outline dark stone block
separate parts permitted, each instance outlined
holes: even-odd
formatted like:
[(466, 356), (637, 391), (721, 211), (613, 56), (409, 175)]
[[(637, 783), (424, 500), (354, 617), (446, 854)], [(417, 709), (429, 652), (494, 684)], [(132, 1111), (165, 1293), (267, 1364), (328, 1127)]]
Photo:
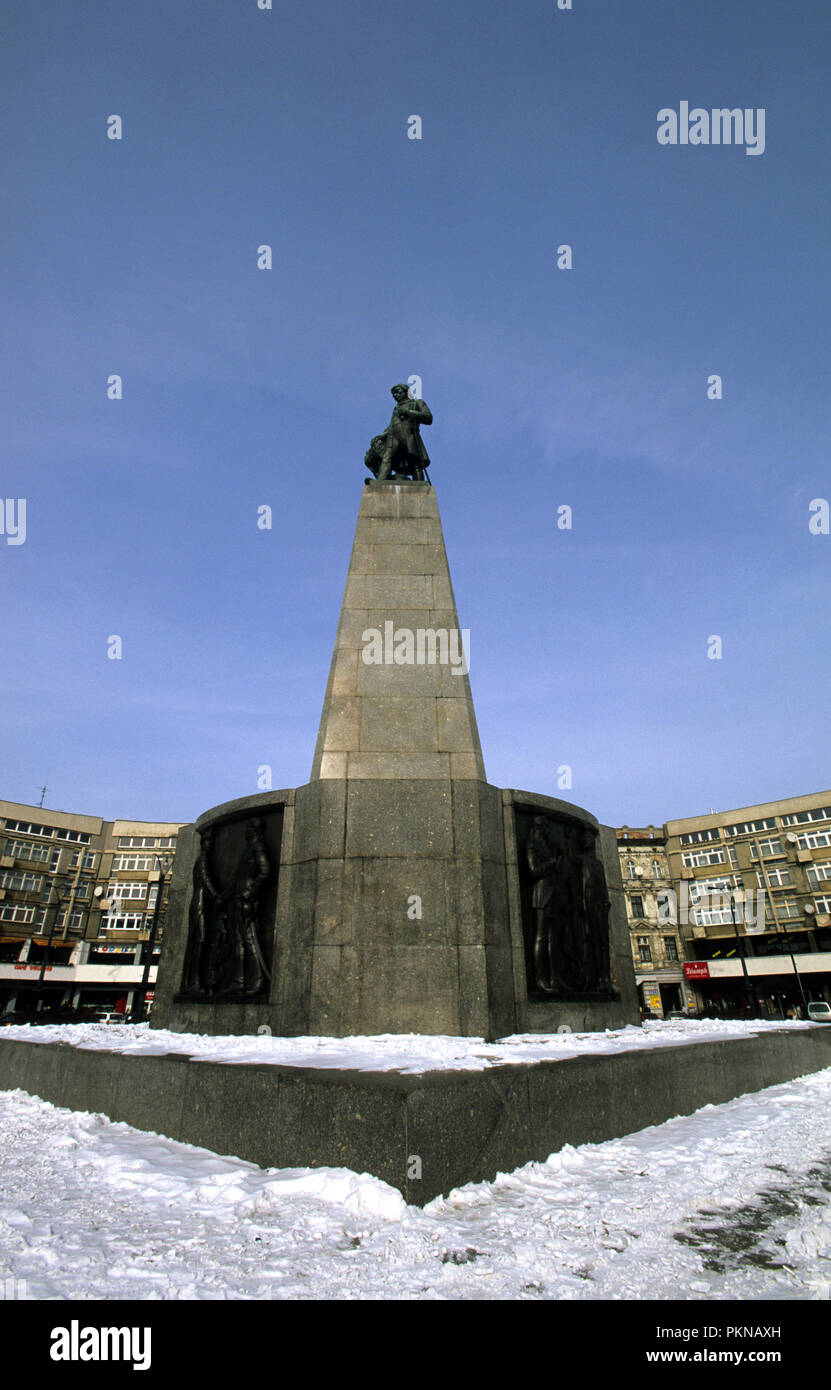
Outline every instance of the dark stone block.
[(453, 854), (451, 786), (449, 780), (429, 779), (405, 782), (366, 779), (350, 782), (348, 787), (346, 852), (349, 857), (447, 855)]

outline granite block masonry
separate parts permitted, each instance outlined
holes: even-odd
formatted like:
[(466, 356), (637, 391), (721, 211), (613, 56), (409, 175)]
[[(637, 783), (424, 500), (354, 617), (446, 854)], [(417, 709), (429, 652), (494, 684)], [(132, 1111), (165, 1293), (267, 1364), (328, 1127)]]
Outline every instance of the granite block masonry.
[(640, 1020), (614, 834), (580, 808), (543, 795), (496, 788), (487, 782), (469, 680), (470, 637), (459, 624), (435, 492), (427, 482), (370, 482), (363, 490), (310, 781), (305, 786), (240, 799), (209, 810), (179, 840), (151, 1024), (181, 1031), (247, 1033), (265, 1027), (282, 1036), (417, 1033), (497, 1037), (520, 1031), (611, 1027)]

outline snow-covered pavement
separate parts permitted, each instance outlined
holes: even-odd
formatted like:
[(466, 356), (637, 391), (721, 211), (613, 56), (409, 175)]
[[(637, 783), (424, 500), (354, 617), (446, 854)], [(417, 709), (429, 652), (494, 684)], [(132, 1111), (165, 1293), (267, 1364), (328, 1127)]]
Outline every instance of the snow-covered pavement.
[(797, 1030), (817, 1026), (801, 1021), (657, 1020), (604, 1032), (578, 1033), (566, 1028), (562, 1033), (513, 1035), (488, 1044), (482, 1038), (396, 1034), (338, 1038), (307, 1036), (289, 1038), (271, 1036), (267, 1030), (257, 1035), (198, 1035), (151, 1028), (147, 1025), (72, 1024), (35, 1026), (16, 1025), (0, 1028), (0, 1040), (22, 1040), (42, 1044), (57, 1042), (92, 1050), (111, 1050), (130, 1055), (184, 1054), (201, 1061), (384, 1071), (419, 1074), (435, 1070), (482, 1070), (495, 1065), (510, 1065), (715, 1041), (727, 1041), (784, 1029)]
[(810, 1076), (684, 1116), (620, 1140), (571, 1148), (491, 1183), (466, 1186), (419, 1211), (379, 1180), (341, 1170), (268, 1171), (86, 1114), (61, 1110), (20, 1091), (0, 1092), (0, 1281), (35, 1299), (729, 1299), (827, 1299), (831, 1294), (831, 1068)]

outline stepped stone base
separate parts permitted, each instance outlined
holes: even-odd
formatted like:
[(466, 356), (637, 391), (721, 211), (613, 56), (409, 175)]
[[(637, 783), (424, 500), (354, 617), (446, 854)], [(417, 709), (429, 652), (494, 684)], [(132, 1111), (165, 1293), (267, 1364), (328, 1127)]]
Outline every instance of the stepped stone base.
[(399, 1189), (409, 1203), (420, 1205), (467, 1182), (488, 1181), (529, 1161), (543, 1161), (566, 1144), (599, 1143), (831, 1065), (831, 1027), (818, 1027), (563, 1061), (495, 1067), (482, 1072), (433, 1072), (423, 1076), (197, 1062), (181, 1056), (132, 1056), (0, 1038), (0, 1088), (20, 1088), (60, 1106), (104, 1114), (114, 1120), (269, 1167), (343, 1167), (375, 1175)]

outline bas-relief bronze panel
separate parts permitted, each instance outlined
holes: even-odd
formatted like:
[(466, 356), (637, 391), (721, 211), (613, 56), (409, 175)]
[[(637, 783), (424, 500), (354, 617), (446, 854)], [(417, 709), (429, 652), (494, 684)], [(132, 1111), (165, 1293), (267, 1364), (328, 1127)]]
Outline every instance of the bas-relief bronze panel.
[(269, 989), (283, 818), (282, 806), (261, 815), (240, 815), (211, 825), (200, 831), (198, 851), (193, 870), (193, 889), (189, 914), (187, 948), (179, 998), (203, 1002), (235, 1001), (246, 1002), (266, 997)]
[(558, 1000), (610, 995), (609, 897), (603, 865), (598, 855), (598, 834), (592, 827), (549, 812), (516, 807), (515, 818), (528, 995), (535, 1000)]

